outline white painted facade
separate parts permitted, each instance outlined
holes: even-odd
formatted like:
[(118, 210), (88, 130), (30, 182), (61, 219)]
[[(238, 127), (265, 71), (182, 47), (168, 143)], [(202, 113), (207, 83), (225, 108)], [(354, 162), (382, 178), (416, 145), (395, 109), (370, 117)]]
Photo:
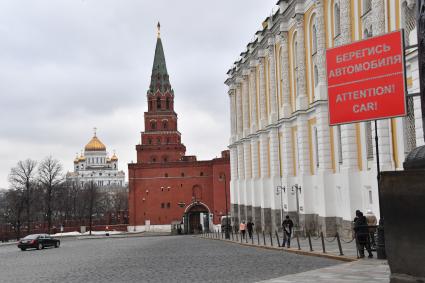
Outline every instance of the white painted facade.
[[(374, 123), (366, 122), (330, 127), (328, 121), (325, 49), (406, 27), (407, 45), (416, 43), (416, 30), (414, 26), (415, 1), (397, 0), (298, 0), (281, 0), (275, 13), (263, 22), (263, 29), (257, 31), (255, 40), (248, 44), (247, 48), (229, 71), (226, 83), (229, 87), (231, 122), (230, 152), (231, 156), (231, 192), (232, 214), (241, 221), (252, 219), (258, 228), (268, 231), (281, 226), (281, 208), (284, 214), (291, 214), (301, 230), (322, 231), (332, 235), (336, 230), (344, 233), (350, 230), (356, 208), (365, 211), (370, 208), (379, 217)], [(389, 119), (378, 121), (379, 155), (382, 170), (402, 170), (405, 155), (416, 146), (423, 144), (422, 126), (419, 96), (409, 101), (411, 111), (408, 117)], [(406, 66), (408, 93), (417, 92), (419, 87), (416, 49), (412, 49), (406, 57)], [(278, 185), (285, 188), (282, 198), (275, 192)]]

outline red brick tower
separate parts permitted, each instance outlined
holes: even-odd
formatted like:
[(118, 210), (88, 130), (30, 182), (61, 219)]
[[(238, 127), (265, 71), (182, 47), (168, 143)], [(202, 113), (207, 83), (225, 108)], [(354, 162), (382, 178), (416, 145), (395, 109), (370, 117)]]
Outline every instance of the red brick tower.
[(220, 225), (220, 218), (228, 213), (229, 201), (230, 160), (228, 151), (223, 151), (220, 157), (210, 160), (198, 161), (196, 156), (185, 156), (186, 147), (181, 143), (181, 135), (177, 129), (177, 115), (174, 110), (174, 94), (169, 81), (161, 39), (159, 35), (159, 23), (158, 25), (158, 33), (150, 85), (147, 93), (148, 111), (144, 113), (145, 130), (141, 135), (141, 144), (136, 146), (137, 156), (137, 162), (128, 164), (129, 188), (129, 230), (134, 231), (171, 231), (172, 227), (182, 227), (185, 233), (192, 233), (214, 229), (215, 225)]
[(147, 92), (148, 107), (148, 111), (144, 113), (145, 132), (141, 133), (141, 144), (136, 147), (137, 153), (137, 163), (147, 163), (179, 161), (185, 154), (186, 148), (181, 142), (181, 135), (177, 128), (177, 115), (174, 110), (174, 92), (171, 87), (167, 71), (164, 53), (159, 31), (160, 26), (158, 22), (158, 34), (153, 65), (150, 86)]

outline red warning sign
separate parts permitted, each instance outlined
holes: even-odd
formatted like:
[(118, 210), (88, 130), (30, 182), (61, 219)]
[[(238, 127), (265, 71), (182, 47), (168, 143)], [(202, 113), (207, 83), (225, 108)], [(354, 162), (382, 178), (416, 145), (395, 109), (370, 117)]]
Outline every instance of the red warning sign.
[(387, 34), (356, 42), (351, 44), (330, 49), (326, 51), (329, 107), (329, 123), (333, 125), (402, 116), (406, 116), (405, 84), (403, 46), (403, 38), (401, 30)]

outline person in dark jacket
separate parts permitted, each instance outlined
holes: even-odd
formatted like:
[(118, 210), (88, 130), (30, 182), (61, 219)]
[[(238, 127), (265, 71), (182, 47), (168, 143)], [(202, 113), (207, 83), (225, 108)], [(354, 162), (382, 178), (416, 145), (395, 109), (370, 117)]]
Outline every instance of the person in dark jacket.
[(292, 231), (293, 226), (293, 222), (290, 218), (288, 214), (285, 219), (282, 223), (283, 233), (283, 242), (282, 247), (285, 247), (286, 242), (287, 243), (287, 247), (290, 248), (290, 243)]
[(250, 240), (252, 237), (254, 223), (252, 221), (248, 221), (247, 225), (247, 229)]
[(360, 259), (365, 257), (364, 251), (365, 247), (368, 252), (369, 256), (367, 257), (372, 258), (373, 256), (370, 245), (369, 238), (369, 231), (366, 217), (364, 216), (362, 212), (359, 211), (358, 214), (356, 211), (356, 217), (354, 223), (354, 229), (357, 241), (358, 241), (358, 247)]

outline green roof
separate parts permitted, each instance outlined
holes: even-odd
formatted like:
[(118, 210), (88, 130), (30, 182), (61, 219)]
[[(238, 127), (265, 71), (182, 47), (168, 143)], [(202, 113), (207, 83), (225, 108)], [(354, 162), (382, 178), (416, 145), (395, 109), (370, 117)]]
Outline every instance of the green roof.
[(154, 93), (158, 91), (158, 90), (163, 93), (167, 91), (171, 91), (171, 86), (169, 81), (169, 77), (167, 71), (165, 58), (161, 38), (158, 36), (157, 40), (154, 59), (152, 70), (151, 81), (149, 89), (149, 92)]

